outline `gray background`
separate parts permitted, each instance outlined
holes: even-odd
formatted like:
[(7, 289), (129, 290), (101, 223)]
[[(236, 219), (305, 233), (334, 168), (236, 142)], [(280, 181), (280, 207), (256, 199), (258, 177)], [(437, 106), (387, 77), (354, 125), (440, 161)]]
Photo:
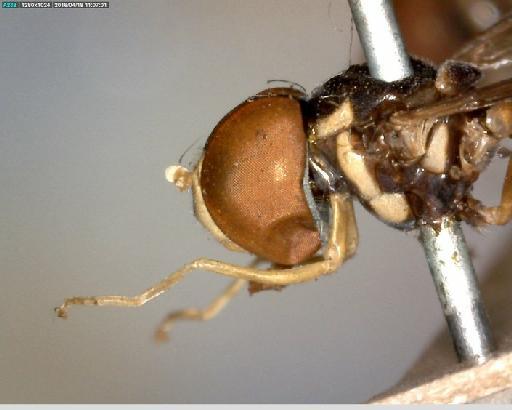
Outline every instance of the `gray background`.
[[(169, 345), (155, 345), (151, 338), (156, 325), (169, 310), (189, 306), (203, 306), (223, 288), (227, 279), (197, 271), (168, 293), (140, 309), (73, 308), (67, 321), (55, 318), (52, 309), (67, 296), (85, 294), (135, 294), (198, 255), (245, 263), (249, 258), (227, 252), (210, 237), (193, 217), (190, 194), (181, 194), (165, 181), (163, 170), (175, 162), (194, 140), (204, 141), (219, 118), (246, 97), (266, 87), (266, 80), (278, 78), (299, 82), (309, 90), (349, 65), (350, 23), (346, 1), (191, 1), (112, 1), (109, 10), (0, 10), (0, 272), (0, 402), (361, 402), (395, 383), (445, 325), (416, 235), (388, 229), (357, 205), (361, 241), (357, 255), (336, 274), (309, 284), (290, 287), (281, 292), (265, 292), (249, 297), (245, 291), (216, 319), (207, 323), (181, 323), (175, 328)], [(508, 252), (511, 227), (466, 231), (478, 272), (483, 275), (495, 259)], [(497, 200), (506, 161), (497, 161), (476, 190), (491, 202)], [(352, 47), (352, 62), (362, 59), (356, 35)]]

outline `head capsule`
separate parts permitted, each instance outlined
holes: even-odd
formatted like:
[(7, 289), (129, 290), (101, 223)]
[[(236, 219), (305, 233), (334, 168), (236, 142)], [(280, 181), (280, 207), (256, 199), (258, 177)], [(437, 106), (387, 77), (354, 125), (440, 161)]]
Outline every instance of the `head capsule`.
[(321, 246), (320, 234), (315, 223), (307, 198), (304, 181), (307, 169), (307, 138), (305, 133), (301, 105), (304, 94), (292, 88), (273, 88), (264, 91), (242, 103), (231, 111), (217, 124), (206, 144), (200, 170), (199, 181), (203, 201), (212, 220), (227, 238), (247, 251), (275, 263), (283, 265), (294, 265), (310, 259)]

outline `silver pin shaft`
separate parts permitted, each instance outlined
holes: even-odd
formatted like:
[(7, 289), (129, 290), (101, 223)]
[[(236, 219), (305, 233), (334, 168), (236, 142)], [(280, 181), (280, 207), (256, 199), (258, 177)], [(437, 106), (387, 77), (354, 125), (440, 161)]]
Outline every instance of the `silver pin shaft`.
[[(481, 297), (476, 276), (460, 224), (451, 219), (445, 217), (438, 232), (426, 224), (420, 228), (422, 242), (428, 263), (459, 360), (464, 362), (481, 363), (489, 358), (494, 348), (494, 344), (490, 328)], [(349, 0), (353, 17), (367, 60), (371, 76), (389, 82), (406, 78), (412, 74), (412, 68), (400, 34), (392, 6), (390, 0)]]
[(461, 361), (469, 361), (475, 363), (482, 363), (489, 357), (493, 349), (493, 342), (489, 324), (485, 313), (475, 273), (460, 224), (447, 218), (442, 221), (441, 227), (438, 232), (430, 226), (425, 225), (421, 227), (421, 238), (429, 266), (449, 329), (452, 336), (456, 352)]
[(349, 0), (353, 18), (369, 67), (371, 76), (387, 82), (399, 80), (412, 75), (413, 71), (410, 62), (409, 57), (406, 52), (391, 3), (389, 0)]

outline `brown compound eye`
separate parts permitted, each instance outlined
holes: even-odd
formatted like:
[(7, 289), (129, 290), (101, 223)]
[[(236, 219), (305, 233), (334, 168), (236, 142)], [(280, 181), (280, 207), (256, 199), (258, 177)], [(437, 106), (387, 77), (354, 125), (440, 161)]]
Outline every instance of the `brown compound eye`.
[(214, 129), (206, 144), (200, 178), (204, 202), (214, 222), (228, 238), (248, 251), (275, 263), (286, 265), (294, 265), (307, 260), (321, 247), (320, 235), (316, 227), (303, 190), (302, 183), (306, 166), (306, 140), (300, 104), (296, 90), (279, 88), (267, 90), (241, 104), (225, 116)]

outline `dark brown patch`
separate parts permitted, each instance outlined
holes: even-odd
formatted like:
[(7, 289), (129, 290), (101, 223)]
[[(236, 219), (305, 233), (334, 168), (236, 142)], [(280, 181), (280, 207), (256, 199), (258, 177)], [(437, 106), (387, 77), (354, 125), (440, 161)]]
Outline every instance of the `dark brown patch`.
[(250, 295), (252, 295), (259, 292), (266, 291), (280, 291), (286, 286), (282, 285), (272, 285), (264, 284), (252, 281), (249, 281), (248, 291)]
[(436, 88), (445, 95), (455, 95), (468, 89), (478, 81), (481, 77), (481, 72), (476, 68), (468, 64), (455, 61), (447, 61), (441, 65), (437, 73), (436, 82)]
[[(412, 59), (415, 72), (412, 77), (391, 83), (387, 83), (371, 78), (365, 65), (351, 66), (346, 72), (331, 79), (315, 91), (310, 101), (313, 127), (315, 119), (329, 114), (348, 98), (352, 102), (355, 118), (350, 130), (352, 149), (364, 157), (367, 168), (372, 171), (383, 193), (404, 193), (415, 219), (396, 227), (409, 230), (419, 223), (437, 224), (443, 216), (452, 216), (477, 225), (483, 224), (482, 205), (471, 197), (472, 186), (497, 150), (496, 140), (488, 135), (485, 126), (485, 121), (498, 130), (506, 129), (499, 121), (507, 124), (509, 111), (508, 105), (499, 112), (496, 107), (487, 118), (487, 109), (476, 105), (474, 109), (463, 113), (455, 112), (440, 118), (423, 118), (413, 121), (395, 123), (389, 120), (396, 110), (405, 110), (432, 105), (441, 106), (446, 102), (462, 97), (464, 92), (481, 76), (478, 70), (465, 64), (447, 63), (439, 74), (455, 96), (449, 97), (438, 92), (434, 81), (436, 74), (434, 69), (425, 63)], [(423, 158), (435, 136), (434, 131), (438, 122), (445, 122), (450, 136), (446, 163), (446, 173), (436, 173), (425, 170), (421, 165)], [(329, 158), (329, 151), (335, 151), (332, 139), (311, 141), (314, 146)], [(345, 177), (346, 182), (353, 193), (358, 196), (357, 183)], [(360, 201), (372, 212), (371, 207), (360, 197)], [(423, 132), (421, 139), (415, 132)]]
[[(436, 72), (433, 67), (417, 59), (412, 59), (415, 75), (406, 79), (389, 83), (372, 78), (366, 64), (352, 66), (345, 72), (330, 79), (320, 87), (313, 91), (312, 96), (309, 102), (313, 119), (324, 117), (330, 114), (348, 98), (353, 104), (355, 119), (355, 125), (367, 123), (377, 116), (384, 116), (397, 110), (425, 103), (425, 101), (418, 101), (418, 91), (425, 87), (432, 89), (435, 79)], [(436, 98), (437, 94), (433, 93), (425, 93), (424, 96), (429, 99)]]

